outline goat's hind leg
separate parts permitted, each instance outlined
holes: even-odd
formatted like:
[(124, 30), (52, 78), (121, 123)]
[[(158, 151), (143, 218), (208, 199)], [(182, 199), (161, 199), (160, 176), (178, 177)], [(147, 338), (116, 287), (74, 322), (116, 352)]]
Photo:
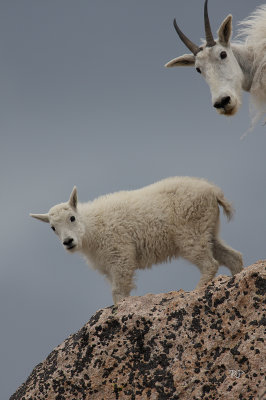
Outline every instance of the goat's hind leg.
[(217, 272), (219, 267), (219, 263), (217, 261), (213, 256), (211, 248), (211, 246), (206, 246), (205, 249), (201, 249), (200, 251), (195, 252), (195, 249), (189, 256), (183, 257), (185, 258), (194, 264), (198, 267), (201, 273), (201, 277), (196, 287), (196, 289), (198, 289), (204, 286), (212, 280), (215, 276)]
[(213, 253), (216, 260), (218, 261), (219, 265), (223, 265), (229, 268), (233, 276), (234, 275), (238, 273), (243, 269), (243, 265), (242, 254), (224, 243), (220, 240), (220, 239), (216, 238), (213, 241)]
[(219, 266), (218, 262), (212, 257), (208, 258), (204, 258), (206, 259), (201, 262), (197, 262), (196, 264), (199, 268), (201, 272), (201, 277), (196, 287), (196, 289), (198, 289), (204, 286), (210, 282), (212, 280), (213, 280), (218, 270)]

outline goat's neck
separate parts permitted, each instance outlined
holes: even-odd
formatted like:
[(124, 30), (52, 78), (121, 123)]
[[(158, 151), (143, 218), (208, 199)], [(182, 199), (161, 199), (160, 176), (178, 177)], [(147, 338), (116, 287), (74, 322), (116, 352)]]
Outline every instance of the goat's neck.
[(91, 208), (89, 204), (83, 203), (84, 204), (79, 204), (79, 211), (80, 215), (84, 221), (86, 226), (83, 239), (83, 244), (84, 248), (89, 249), (93, 247), (94, 245), (95, 238), (96, 234), (95, 229), (96, 224), (95, 223), (95, 216), (93, 212), (92, 213)]
[(252, 84), (255, 71), (254, 64), (254, 54), (251, 48), (250, 48), (243, 44), (232, 44), (231, 46), (234, 54), (244, 75), (244, 77), (242, 85), (243, 90), (247, 91), (251, 91), (250, 90)]

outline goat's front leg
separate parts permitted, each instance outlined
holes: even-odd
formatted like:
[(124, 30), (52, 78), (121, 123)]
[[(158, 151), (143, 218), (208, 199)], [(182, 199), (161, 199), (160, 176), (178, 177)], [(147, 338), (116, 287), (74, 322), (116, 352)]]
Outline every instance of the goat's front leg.
[(112, 266), (110, 270), (110, 275), (109, 273), (108, 279), (110, 282), (112, 289), (112, 296), (115, 305), (126, 297), (130, 296), (131, 290), (135, 287), (134, 282), (134, 278), (135, 268), (132, 268), (132, 264), (130, 267), (126, 264), (122, 265), (119, 262), (119, 265)]

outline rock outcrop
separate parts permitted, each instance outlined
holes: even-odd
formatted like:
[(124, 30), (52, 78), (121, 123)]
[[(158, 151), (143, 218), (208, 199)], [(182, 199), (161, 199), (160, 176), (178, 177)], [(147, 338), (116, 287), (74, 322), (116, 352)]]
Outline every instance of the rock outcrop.
[(98, 311), (83, 328), (68, 338), (49, 355), (46, 360), (36, 366), (25, 383), (11, 396), (11, 400), (42, 399), (52, 400), (77, 399), (101, 400), (166, 399), (174, 400), (223, 399), (261, 400), (266, 398), (265, 385), (265, 355), (264, 331), (266, 323), (265, 309), (266, 273), (266, 261), (260, 261), (244, 270), (234, 277), (219, 276), (207, 287), (197, 291), (189, 292), (182, 291), (128, 298), (115, 306)]

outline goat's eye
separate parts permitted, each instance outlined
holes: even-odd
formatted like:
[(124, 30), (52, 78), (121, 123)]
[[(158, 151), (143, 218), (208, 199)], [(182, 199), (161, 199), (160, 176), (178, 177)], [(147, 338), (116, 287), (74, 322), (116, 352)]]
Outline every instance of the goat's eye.
[(71, 222), (74, 222), (75, 220), (75, 216), (71, 216), (70, 219)]
[(226, 51), (222, 51), (220, 54), (220, 58), (223, 59), (224, 59), (228, 56), (227, 55)]
[(199, 69), (197, 66), (196, 71), (199, 73), (201, 73), (200, 67)]
[(55, 227), (53, 226), (51, 226), (51, 228), (54, 232), (55, 231)]

